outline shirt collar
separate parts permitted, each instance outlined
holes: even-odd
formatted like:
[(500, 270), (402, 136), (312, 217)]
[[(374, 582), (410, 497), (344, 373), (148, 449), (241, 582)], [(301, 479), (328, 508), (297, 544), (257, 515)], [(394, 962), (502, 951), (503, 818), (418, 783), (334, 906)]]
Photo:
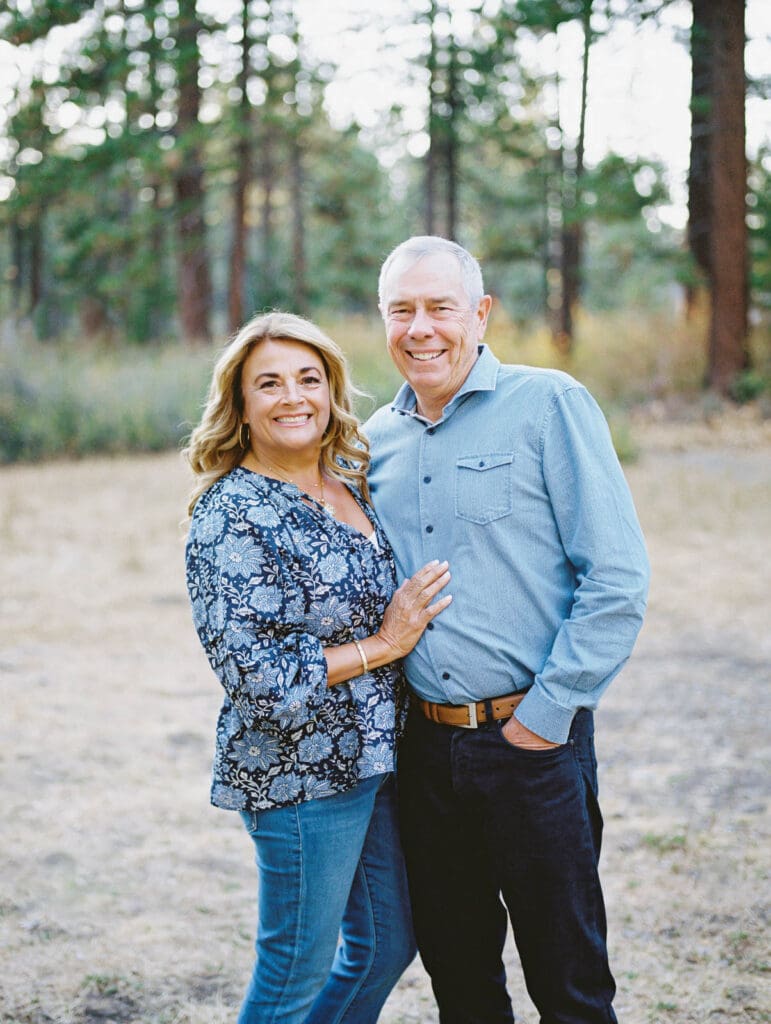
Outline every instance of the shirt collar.
[[(500, 362), (487, 345), (481, 343), (478, 347), (478, 357), (461, 387), (446, 406), (443, 411), (443, 417), (449, 414), (455, 407), (467, 394), (477, 391), (495, 391)], [(411, 386), (406, 381), (398, 391), (391, 406), (392, 411), (416, 416), (417, 398)]]

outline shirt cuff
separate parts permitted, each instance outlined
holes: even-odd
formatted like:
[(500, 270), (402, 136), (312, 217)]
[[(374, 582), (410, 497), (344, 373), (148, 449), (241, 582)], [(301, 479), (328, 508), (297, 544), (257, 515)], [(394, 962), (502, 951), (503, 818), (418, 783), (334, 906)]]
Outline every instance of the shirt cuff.
[(524, 726), (539, 736), (553, 743), (567, 743), (568, 737), (577, 708), (565, 708), (552, 702), (537, 686), (533, 686), (527, 693), (515, 711), (514, 717)]

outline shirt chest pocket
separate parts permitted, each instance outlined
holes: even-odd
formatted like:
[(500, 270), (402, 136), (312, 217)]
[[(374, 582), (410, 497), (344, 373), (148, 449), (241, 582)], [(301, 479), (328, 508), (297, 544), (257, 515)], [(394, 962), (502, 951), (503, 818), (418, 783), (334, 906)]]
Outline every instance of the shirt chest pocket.
[(455, 512), (458, 517), (482, 525), (511, 514), (513, 505), (513, 453), (490, 453), (466, 456), (456, 459)]

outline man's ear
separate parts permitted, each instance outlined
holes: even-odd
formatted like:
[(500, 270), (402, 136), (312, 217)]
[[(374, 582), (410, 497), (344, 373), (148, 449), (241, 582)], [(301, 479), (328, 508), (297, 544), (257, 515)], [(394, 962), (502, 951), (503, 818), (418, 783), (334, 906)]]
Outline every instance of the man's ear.
[(492, 308), (492, 297), (489, 295), (484, 295), (478, 305), (475, 315), (477, 319), (479, 335), (480, 341), (483, 337), (487, 326), (488, 319)]

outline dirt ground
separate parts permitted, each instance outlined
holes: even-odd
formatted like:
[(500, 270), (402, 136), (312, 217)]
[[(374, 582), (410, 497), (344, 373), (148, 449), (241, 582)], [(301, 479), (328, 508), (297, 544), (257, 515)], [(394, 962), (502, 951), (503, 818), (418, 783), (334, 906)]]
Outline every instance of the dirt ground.
[[(0, 1019), (7, 1024), (223, 1024), (233, 1022), (252, 958), (255, 885), (251, 846), (236, 816), (208, 806), (208, 784), (218, 690), (191, 628), (183, 580), (183, 511), (188, 479), (177, 455), (168, 455), (0, 469), (0, 773), (4, 801), (0, 825)], [(597, 719), (605, 831), (603, 859), (612, 961), (618, 984), (617, 1011), (621, 1024), (753, 1024), (771, 1019), (768, 952), (769, 710), (771, 635), (768, 626), (771, 424), (741, 411), (709, 422), (643, 421), (632, 426), (642, 457), (627, 470), (648, 541), (654, 572), (649, 614), (634, 657), (608, 691)], [(394, 991), (381, 1018), (382, 1024), (433, 1024), (437, 1020), (426, 976), (417, 960)], [(510, 942), (506, 957), (515, 1012), (522, 1024), (537, 1024)]]

